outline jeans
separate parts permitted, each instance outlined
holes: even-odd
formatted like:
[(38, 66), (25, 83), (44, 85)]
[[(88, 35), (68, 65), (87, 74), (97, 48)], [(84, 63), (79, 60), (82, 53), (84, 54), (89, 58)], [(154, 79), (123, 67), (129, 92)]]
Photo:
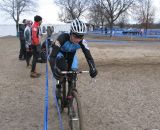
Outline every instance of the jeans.
[(37, 45), (32, 45), (32, 54), (33, 54), (32, 67), (31, 72), (35, 72), (36, 65), (39, 55), (39, 51), (37, 49)]
[(32, 56), (32, 51), (30, 50), (28, 51), (27, 49), (26, 54), (26, 60), (27, 66), (29, 66), (30, 60)]
[(20, 49), (19, 58), (26, 58), (26, 51), (25, 44), (25, 40), (20, 40)]

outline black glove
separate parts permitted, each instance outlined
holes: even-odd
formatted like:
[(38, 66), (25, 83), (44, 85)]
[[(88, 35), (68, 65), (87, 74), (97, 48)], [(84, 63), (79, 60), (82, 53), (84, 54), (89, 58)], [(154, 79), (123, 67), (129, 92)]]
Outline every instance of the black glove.
[(95, 69), (97, 68), (90, 68), (90, 76), (93, 78), (95, 78), (98, 73), (99, 72)]
[(55, 79), (60, 80), (63, 76), (63, 75), (59, 69), (58, 68), (54, 68), (54, 70), (53, 74), (55, 78)]
[(54, 77), (59, 80), (61, 78), (64, 76), (61, 72), (62, 71), (67, 71), (67, 64), (64, 57), (62, 57), (56, 60), (56, 66), (54, 68)]

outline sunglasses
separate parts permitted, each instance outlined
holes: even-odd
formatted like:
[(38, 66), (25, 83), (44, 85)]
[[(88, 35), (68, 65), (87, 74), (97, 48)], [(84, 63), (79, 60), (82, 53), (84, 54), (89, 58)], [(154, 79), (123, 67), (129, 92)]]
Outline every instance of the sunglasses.
[(77, 33), (72, 33), (73, 37), (81, 39), (85, 36), (84, 35), (76, 34)]

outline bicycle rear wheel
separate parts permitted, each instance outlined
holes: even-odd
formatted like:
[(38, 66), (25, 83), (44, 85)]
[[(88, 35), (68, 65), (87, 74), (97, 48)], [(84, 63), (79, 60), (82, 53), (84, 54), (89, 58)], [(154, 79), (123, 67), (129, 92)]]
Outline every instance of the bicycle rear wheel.
[(70, 99), (68, 110), (69, 118), (69, 123), (71, 130), (83, 130), (83, 121), (82, 112), (81, 105), (78, 94), (77, 92), (73, 90), (72, 95), (73, 96), (72, 99)]

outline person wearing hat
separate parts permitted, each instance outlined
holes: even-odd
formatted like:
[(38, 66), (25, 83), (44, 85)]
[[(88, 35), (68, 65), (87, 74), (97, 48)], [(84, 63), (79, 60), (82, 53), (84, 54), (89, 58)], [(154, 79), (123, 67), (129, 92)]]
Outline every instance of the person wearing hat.
[(41, 75), (40, 74), (36, 72), (36, 63), (39, 56), (40, 48), (41, 50), (40, 39), (40, 35), (39, 37), (40, 33), (40, 26), (42, 22), (42, 17), (38, 15), (37, 14), (34, 18), (34, 25), (33, 23), (31, 31), (32, 35), (32, 52), (33, 56), (32, 65), (30, 77), (33, 78), (37, 78)]

